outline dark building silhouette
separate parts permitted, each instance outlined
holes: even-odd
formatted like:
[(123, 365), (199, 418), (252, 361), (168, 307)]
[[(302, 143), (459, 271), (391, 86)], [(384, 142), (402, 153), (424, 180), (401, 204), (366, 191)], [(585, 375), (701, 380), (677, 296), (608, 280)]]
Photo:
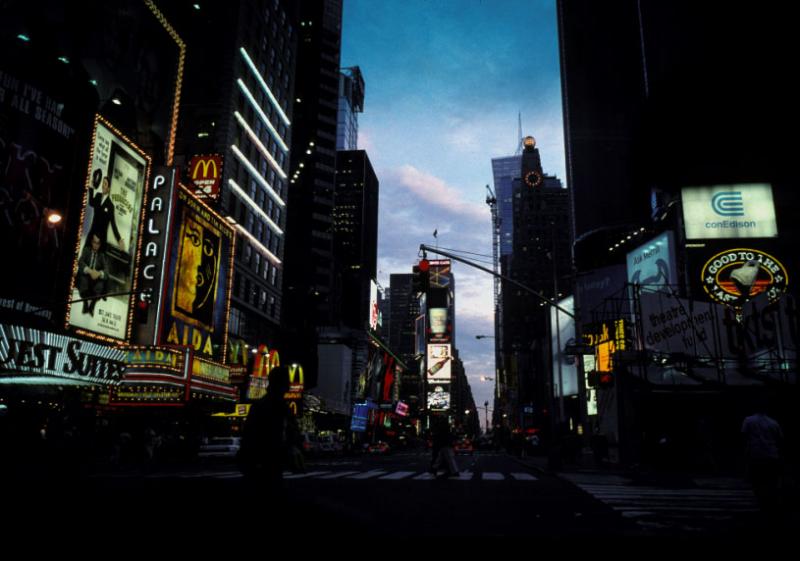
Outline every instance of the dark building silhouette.
[[(790, 278), (796, 271), (795, 249), (800, 211), (792, 137), (798, 126), (797, 84), (786, 69), (795, 65), (793, 20), (783, 6), (721, 6), (715, 3), (628, 1), (605, 4), (572, 0), (558, 2), (568, 182), (573, 195), (576, 268), (589, 284), (601, 278), (601, 267), (619, 265), (624, 270), (631, 237), (644, 241), (669, 230), (675, 235), (678, 295), (704, 303), (710, 301), (699, 283), (704, 262), (717, 252), (734, 247), (749, 247), (767, 251), (787, 266)], [(777, 361), (763, 361), (757, 374), (751, 368), (757, 350), (764, 356), (781, 356), (793, 365), (797, 360), (773, 339), (769, 352), (755, 344), (726, 366), (726, 375), (704, 370), (694, 361), (670, 353), (662, 357), (678, 375), (667, 375), (649, 360), (620, 357), (613, 387), (599, 390), (601, 415), (589, 421), (609, 435), (625, 461), (654, 461), (652, 438), (668, 429), (681, 444), (680, 461), (691, 461), (693, 433), (702, 416), (712, 413), (718, 421), (714, 433), (720, 459), (733, 460), (738, 450), (737, 431), (750, 401), (769, 384), (786, 382)], [(681, 190), (687, 187), (771, 184), (779, 237), (687, 240), (683, 224)], [(602, 319), (641, 322), (642, 318), (630, 313), (633, 296), (623, 290), (624, 277), (615, 295), (609, 295), (595, 308)], [(715, 305), (715, 312), (726, 317), (722, 336), (739, 330), (738, 341), (767, 340), (756, 334), (748, 317), (738, 328), (731, 309)], [(779, 305), (782, 326), (797, 326), (796, 289), (789, 285)], [(797, 397), (791, 385), (786, 387), (785, 404)], [(784, 408), (785, 421), (797, 427), (797, 419)], [(681, 411), (681, 421), (668, 427), (675, 411)], [(737, 385), (733, 380), (745, 378), (747, 387)], [(625, 311), (617, 303), (627, 299)], [(575, 305), (584, 307), (579, 296)]]
[(341, 319), (345, 326), (357, 329), (365, 327), (369, 319), (370, 283), (377, 278), (378, 215), (379, 183), (366, 152), (362, 150), (337, 152), (336, 200), (333, 212), (334, 246), (334, 257), (336, 265), (338, 284), (341, 288)]
[[(538, 150), (532, 137), (527, 137), (520, 160), (520, 169), (516, 178), (512, 179), (512, 252), (501, 257), (501, 273), (553, 300), (572, 293), (572, 260), (570, 228), (569, 194), (557, 178), (545, 175), (542, 169)], [(503, 363), (497, 367), (501, 375), (499, 405), (509, 416), (514, 427), (520, 422), (521, 407), (525, 404), (540, 411), (550, 408), (550, 378), (548, 318), (549, 306), (536, 296), (508, 282), (503, 282), (501, 293), (501, 325), (499, 347)]]
[(339, 97), (339, 68), (341, 40), (342, 0), (312, 0), (299, 4), (299, 43), (292, 151), (295, 156), (291, 163), (285, 285), (286, 326), (289, 331), (311, 338), (318, 327), (338, 325), (340, 317), (335, 272), (333, 242), (333, 211), (335, 203), (337, 113)]

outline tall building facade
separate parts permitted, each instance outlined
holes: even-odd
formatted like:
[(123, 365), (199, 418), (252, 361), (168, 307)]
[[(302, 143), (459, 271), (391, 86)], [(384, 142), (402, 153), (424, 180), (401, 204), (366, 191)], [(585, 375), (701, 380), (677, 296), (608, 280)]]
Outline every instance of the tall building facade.
[(213, 3), (175, 15), (178, 27), (185, 37), (191, 53), (186, 62), (186, 78), (177, 151), (190, 183), (199, 169), (190, 169), (195, 155), (221, 155), (221, 175), (218, 194), (211, 195), (212, 202), (236, 225), (237, 243), (229, 333), (253, 346), (264, 344), (276, 349), (283, 346), (281, 322), (287, 215), (294, 78), (297, 43), (297, 23), (295, 9), (289, 2), (261, 2), (244, 0), (223, 6)]
[(285, 301), (288, 308), (285, 325), (290, 331), (312, 336), (317, 327), (336, 325), (339, 316), (333, 249), (333, 212), (335, 199), (336, 146), (342, 11), (342, 0), (313, 0), (299, 4), (299, 34), (298, 68), (295, 95), (295, 118), (292, 149), (298, 155), (292, 160), (290, 176), (289, 215), (287, 234), (286, 289)]
[[(683, 1), (664, 3), (631, 0), (601, 7), (589, 1), (558, 1), (558, 13), (568, 179), (573, 195), (576, 265), (581, 279), (576, 301), (583, 334), (623, 321), (639, 334), (653, 327), (650, 314), (636, 312), (654, 296), (624, 286), (637, 283), (647, 251), (659, 246), (670, 249), (649, 279), (669, 279), (671, 303), (706, 310), (723, 318), (724, 327), (708, 326), (706, 347), (682, 349), (636, 338), (623, 330), (621, 340), (633, 354), (618, 353), (614, 365), (594, 363), (612, 372), (611, 383), (597, 389), (597, 404), (586, 403), (590, 425), (606, 435), (624, 461), (653, 461), (654, 435), (667, 434), (676, 441), (691, 441), (706, 415), (719, 421), (712, 430), (719, 460), (733, 460), (738, 453), (736, 428), (755, 400), (780, 386), (775, 412), (787, 424), (800, 425), (791, 404), (798, 396), (782, 374), (797, 361), (782, 343), (796, 331), (796, 288), (770, 281), (774, 273), (762, 265), (752, 271), (772, 295), (770, 312), (751, 302), (744, 308), (735, 304), (754, 295), (747, 287), (730, 291), (706, 283), (734, 282), (708, 273), (705, 267), (738, 247), (769, 254), (771, 262), (781, 262), (791, 277), (796, 269), (793, 253), (798, 230), (797, 170), (788, 146), (800, 120), (796, 86), (784, 69), (793, 65), (793, 26), (780, 9), (720, 8)], [(703, 222), (716, 227), (727, 211), (713, 204), (721, 192), (744, 201), (752, 191), (762, 195), (740, 205), (735, 214), (746, 217), (757, 208), (771, 216), (776, 229), (767, 237), (717, 228), (692, 232), (692, 208), (707, 217)], [(763, 321), (778, 325), (767, 338), (755, 334), (753, 325)], [(667, 418), (681, 410), (681, 422), (673, 427)], [(586, 309), (596, 309), (601, 317), (580, 317)], [(743, 344), (721, 345), (713, 342), (728, 338)], [(689, 449), (680, 451), (683, 461), (692, 461)], [(712, 299), (714, 294), (727, 294), (727, 303)], [(702, 368), (704, 363), (725, 364), (715, 369)], [(741, 76), (759, 75), (759, 80), (742, 81)]]
[(413, 274), (390, 274), (389, 299), (390, 309), (389, 346), (406, 362), (411, 364), (414, 358), (415, 340), (415, 322), (420, 313), (418, 300), (414, 298), (413, 289)]
[(364, 81), (359, 66), (341, 69), (339, 85), (339, 99), (337, 133), (337, 150), (358, 150), (358, 114), (362, 112), (364, 107), (365, 87)]
[(370, 286), (377, 276), (378, 218), (379, 183), (366, 152), (362, 150), (337, 151), (336, 200), (333, 213), (334, 245), (334, 257), (336, 265), (338, 285), (341, 289), (341, 319), (345, 326), (362, 330), (368, 325), (370, 310)]
[[(519, 160), (519, 169), (511, 181), (512, 203), (512, 252), (501, 260), (501, 271), (512, 279), (549, 298), (556, 300), (562, 295), (572, 293), (572, 252), (570, 230), (569, 194), (557, 179), (544, 173), (538, 150), (532, 137), (527, 137)], [(548, 318), (550, 306), (534, 295), (507, 282), (503, 282), (501, 293), (501, 339), (497, 342), (500, 352), (498, 405), (508, 416), (513, 426), (542, 423), (541, 413), (551, 407)], [(540, 412), (537, 418), (523, 418), (523, 410)]]

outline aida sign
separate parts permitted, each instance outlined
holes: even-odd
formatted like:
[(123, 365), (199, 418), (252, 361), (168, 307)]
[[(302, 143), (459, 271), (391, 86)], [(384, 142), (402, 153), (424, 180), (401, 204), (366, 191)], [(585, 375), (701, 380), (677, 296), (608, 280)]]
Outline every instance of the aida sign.
[(740, 184), (705, 187), (690, 187), (682, 189), (682, 199), (686, 239), (741, 238), (759, 238), (776, 237), (778, 233), (771, 184)]
[(718, 253), (709, 259), (702, 268), (701, 281), (704, 289), (711, 299), (719, 303), (737, 308), (741, 308), (747, 300), (765, 292), (770, 302), (775, 302), (786, 292), (788, 281), (788, 273), (783, 264), (774, 257), (757, 249), (745, 248), (735, 248)]

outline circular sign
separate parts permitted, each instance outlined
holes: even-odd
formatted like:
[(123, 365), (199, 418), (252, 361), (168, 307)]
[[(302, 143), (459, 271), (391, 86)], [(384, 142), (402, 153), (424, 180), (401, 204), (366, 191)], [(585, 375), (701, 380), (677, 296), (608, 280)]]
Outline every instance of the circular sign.
[(748, 248), (734, 248), (719, 253), (710, 258), (703, 267), (701, 274), (701, 281), (704, 289), (711, 299), (734, 308), (741, 308), (749, 299), (766, 292), (770, 303), (777, 301), (786, 291), (788, 283), (788, 274), (783, 264), (774, 257), (759, 250)]

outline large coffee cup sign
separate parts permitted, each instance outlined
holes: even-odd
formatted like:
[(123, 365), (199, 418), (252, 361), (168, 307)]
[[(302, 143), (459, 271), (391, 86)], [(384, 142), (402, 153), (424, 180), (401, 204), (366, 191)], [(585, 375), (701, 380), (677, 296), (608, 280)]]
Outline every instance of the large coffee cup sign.
[(788, 274), (783, 264), (774, 257), (758, 250), (747, 248), (735, 248), (716, 254), (707, 261), (702, 270), (701, 277), (703, 288), (713, 301), (739, 309), (750, 299), (765, 291), (770, 302), (775, 302), (785, 293), (788, 283)]

